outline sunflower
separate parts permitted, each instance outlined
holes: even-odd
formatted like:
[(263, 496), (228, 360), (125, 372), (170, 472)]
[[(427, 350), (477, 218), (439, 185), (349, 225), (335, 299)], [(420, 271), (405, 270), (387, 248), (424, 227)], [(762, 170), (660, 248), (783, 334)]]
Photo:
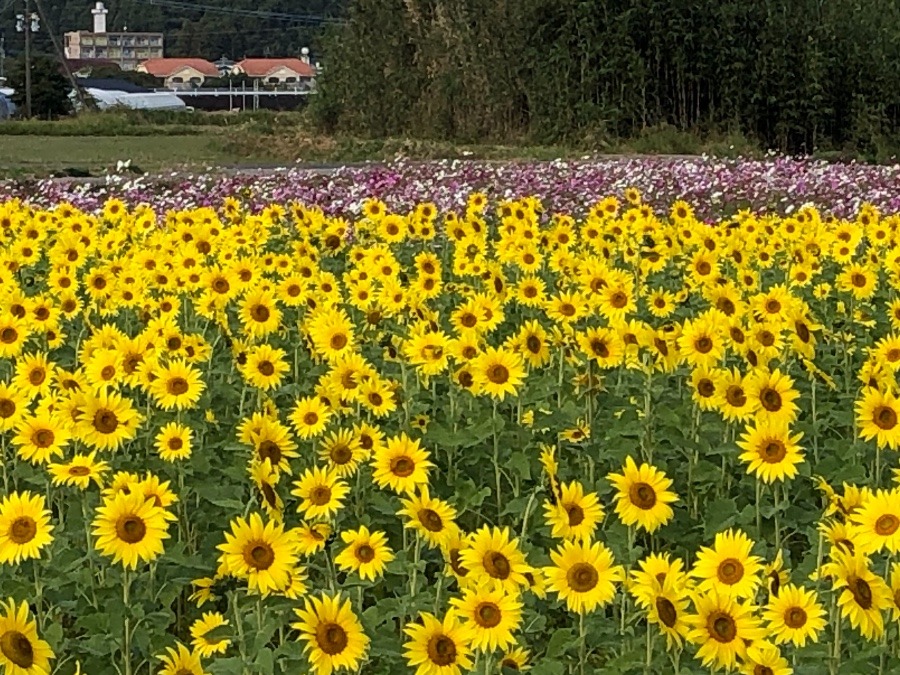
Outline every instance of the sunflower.
[(343, 507), (343, 501), (350, 489), (348, 485), (340, 479), (335, 471), (319, 467), (312, 467), (304, 472), (295, 483), (291, 494), (297, 497), (301, 500), (297, 507), (298, 512), (302, 513), (304, 517), (312, 519), (322, 518), (329, 519)]
[(276, 471), (292, 474), (290, 460), (297, 457), (297, 445), (292, 438), (288, 428), (274, 419), (266, 417), (260, 420), (259, 426), (249, 434), (257, 459), (261, 461), (268, 461)]
[(714, 589), (708, 593), (696, 595), (694, 602), (697, 614), (689, 615), (687, 620), (691, 628), (687, 636), (689, 640), (699, 646), (697, 655), (706, 667), (734, 668), (737, 657), (743, 657), (746, 653), (746, 645), (765, 636), (765, 631), (760, 626), (759, 620), (753, 615), (753, 607), (749, 604), (743, 604), (729, 594), (721, 595)]
[(252, 481), (259, 492), (261, 506), (263, 507), (269, 517), (279, 521), (283, 520), (283, 500), (276, 490), (279, 475), (277, 470), (273, 468), (270, 462), (253, 459), (248, 463), (248, 471)]
[(92, 481), (99, 487), (102, 487), (103, 479), (103, 474), (109, 471), (108, 463), (96, 460), (96, 450), (87, 455), (77, 453), (69, 462), (61, 464), (49, 464), (47, 468), (52, 477), (52, 484), (57, 485), (71, 485), (77, 487), (81, 490), (86, 490)]
[(525, 576), (528, 568), (524, 555), (518, 547), (518, 539), (510, 537), (509, 528), (489, 527), (485, 525), (472, 535), (467, 544), (459, 553), (459, 562), (468, 570), (468, 574), (474, 582), (502, 588), (508, 593), (515, 593), (527, 583)]
[(85, 444), (98, 450), (115, 450), (126, 441), (133, 438), (143, 418), (134, 408), (131, 401), (115, 392), (101, 392), (94, 396), (87, 396), (78, 407), (78, 421), (75, 429), (78, 436)]
[(449, 610), (442, 621), (432, 614), (426, 612), (420, 613), (420, 623), (410, 623), (403, 630), (411, 639), (404, 644), (405, 656), (410, 668), (416, 668), (415, 675), (458, 675), (462, 672), (470, 672), (474, 665), (471, 655), (472, 628), (470, 624), (460, 621), (458, 615)]
[(517, 595), (506, 594), (502, 589), (484, 587), (477, 589), (463, 589), (462, 597), (451, 598), (450, 604), (471, 627), (471, 648), (490, 654), (497, 649), (506, 649), (516, 643), (513, 633), (519, 629), (522, 618), (522, 604)]
[(141, 492), (122, 492), (106, 498), (97, 509), (93, 525), (93, 533), (97, 540), (97, 548), (102, 554), (112, 556), (114, 564), (121, 561), (125, 568), (136, 568), (139, 561), (152, 561), (163, 554), (163, 540), (168, 538), (166, 513), (151, 500), (146, 499)]
[(296, 566), (298, 555), (296, 540), (291, 531), (285, 531), (282, 524), (272, 521), (265, 523), (259, 513), (251, 513), (249, 521), (240, 516), (231, 522), (231, 532), (225, 532), (225, 542), (217, 547), (223, 554), (223, 560), (230, 574), (236, 577), (247, 580), (250, 590), (257, 591), (264, 596), (285, 589), (289, 582), (289, 572)]
[(309, 557), (322, 550), (323, 550), (332, 533), (332, 526), (326, 522), (318, 522), (316, 523), (303, 523), (292, 530), (294, 534), (297, 542), (298, 552), (305, 557)]
[(0, 358), (14, 358), (20, 354), (29, 336), (29, 332), (25, 319), (6, 313), (0, 314)]
[(721, 334), (720, 322), (711, 317), (701, 317), (686, 323), (677, 343), (684, 359), (690, 366), (712, 368), (720, 363), (724, 355), (724, 339)]
[(358, 618), (353, 610), (351, 601), (342, 599), (340, 594), (334, 595), (322, 594), (321, 597), (306, 598), (304, 608), (294, 610), (299, 620), (290, 625), (300, 632), (300, 639), (306, 643), (304, 649), (308, 656), (312, 671), (319, 675), (328, 675), (337, 670), (358, 671), (368, 649), (369, 641)]
[(36, 465), (48, 463), (52, 457), (61, 457), (70, 437), (70, 433), (60, 419), (45, 413), (23, 418), (17, 428), (17, 434), (13, 437), (12, 442), (17, 448), (17, 454), (22, 458)]
[(411, 494), (418, 486), (427, 485), (428, 481), (428, 472), (434, 466), (429, 460), (430, 454), (425, 450), (421, 448), (418, 440), (410, 438), (404, 433), (389, 439), (384, 447), (373, 455), (373, 481), (381, 488), (390, 488), (401, 494)]
[(794, 381), (777, 369), (773, 371), (758, 370), (747, 377), (744, 382), (746, 395), (759, 421), (790, 424), (796, 417), (799, 408), (794, 401), (799, 397), (799, 392), (793, 388)]
[(763, 611), (763, 617), (767, 624), (770, 637), (778, 644), (793, 643), (795, 647), (802, 648), (808, 642), (817, 642), (820, 634), (826, 624), (826, 611), (818, 602), (817, 593), (791, 584), (786, 584), (780, 587), (777, 596), (770, 596), (768, 604)]
[(163, 664), (163, 668), (159, 671), (158, 675), (207, 675), (206, 671), (203, 669), (201, 661), (201, 653), (198, 651), (191, 651), (184, 645), (180, 643), (176, 643), (176, 648), (166, 647), (166, 653), (156, 656)]
[(674, 577), (670, 576), (661, 580), (654, 578), (638, 583), (633, 583), (629, 590), (646, 611), (648, 624), (656, 625), (665, 636), (669, 649), (680, 648), (689, 630), (687, 619), (687, 610), (689, 602), (686, 586), (679, 584)]
[(190, 627), (190, 632), (192, 639), (192, 646), (202, 658), (225, 653), (232, 641), (223, 635), (221, 629), (229, 625), (229, 621), (219, 612), (208, 612), (202, 614), (202, 618), (196, 620)]
[(730, 529), (716, 535), (713, 547), (700, 547), (691, 576), (699, 579), (698, 591), (703, 592), (715, 591), (722, 596), (731, 595), (738, 598), (752, 598), (761, 581), (760, 576), (762, 569), (760, 557), (750, 555), (754, 543), (743, 531)]
[(479, 393), (486, 394), (502, 401), (506, 395), (516, 396), (519, 388), (525, 376), (525, 369), (521, 356), (516, 352), (492, 347), (488, 347), (472, 362), (472, 367), (475, 378), (475, 384)]
[(299, 437), (304, 439), (313, 438), (321, 434), (325, 429), (332, 413), (328, 407), (319, 396), (310, 396), (298, 400), (294, 407), (289, 419)]
[(624, 567), (615, 565), (611, 551), (602, 543), (576, 542), (566, 541), (555, 551), (551, 551), (552, 566), (543, 568), (548, 580), (548, 588), (558, 594), (561, 600), (565, 601), (569, 610), (582, 614), (590, 613), (598, 607), (603, 607), (612, 601), (616, 592), (615, 583), (625, 581)]
[(440, 499), (431, 497), (427, 485), (423, 485), (417, 494), (413, 494), (409, 499), (401, 499), (402, 508), (398, 514), (406, 517), (405, 527), (413, 529), (423, 537), (430, 547), (439, 547), (444, 545), (455, 529), (455, 520), (457, 513), (455, 507)]
[(860, 553), (850, 554), (836, 549), (832, 554), (832, 562), (824, 564), (821, 575), (832, 578), (833, 590), (841, 592), (837, 601), (842, 616), (849, 620), (852, 627), (858, 629), (866, 639), (875, 640), (883, 634), (884, 628), (882, 611), (893, 606), (894, 602), (890, 587), (883, 580), (869, 569), (870, 560)]
[(360, 400), (364, 408), (377, 417), (384, 417), (388, 415), (396, 409), (397, 403), (394, 392), (394, 387), (390, 381), (378, 378), (372, 378), (362, 383), (360, 387)]
[(47, 354), (40, 352), (33, 354), (25, 354), (16, 362), (15, 375), (12, 381), (13, 386), (22, 390), (30, 400), (38, 395), (45, 396), (49, 393), (52, 382), (55, 365), (47, 359)]
[(329, 467), (340, 477), (344, 478), (352, 476), (356, 473), (359, 464), (365, 457), (358, 440), (351, 429), (339, 429), (322, 439), (318, 453), (320, 458), (328, 463)]
[(854, 540), (859, 547), (861, 552), (870, 553), (877, 552), (887, 549), (892, 555), (900, 551), (900, 489), (878, 490), (871, 496), (851, 515), (850, 519), (854, 526), (853, 531)]
[(530, 320), (523, 323), (513, 342), (515, 348), (532, 368), (540, 368), (549, 362), (551, 357), (547, 333), (540, 323), (534, 320)]
[(585, 492), (582, 484), (576, 481), (560, 485), (560, 494), (552, 501), (545, 501), (544, 506), (546, 519), (551, 528), (551, 537), (590, 541), (598, 525), (604, 516), (603, 508), (595, 492)]
[(718, 402), (722, 416), (726, 421), (744, 421), (749, 419), (753, 416), (754, 408), (747, 396), (741, 373), (736, 369), (724, 372), (721, 384), (721, 397)]
[(40, 550), (52, 543), (53, 537), (50, 533), (54, 529), (50, 522), (50, 511), (46, 509), (45, 498), (40, 495), (32, 495), (29, 491), (20, 493), (14, 492), (0, 500), (0, 563), (17, 564), (24, 560), (40, 557)]
[(258, 288), (248, 292), (241, 301), (239, 315), (243, 327), (246, 334), (254, 338), (263, 338), (278, 329), (280, 324), (282, 315), (275, 300), (274, 294), (270, 291)]
[(517, 672), (523, 672), (530, 670), (529, 659), (529, 651), (521, 647), (517, 647), (513, 649), (505, 651), (500, 659), (499, 664), (501, 671), (506, 670)]
[(309, 334), (314, 346), (315, 353), (329, 361), (333, 361), (342, 355), (353, 352), (355, 348), (355, 341), (352, 329), (353, 323), (343, 311), (333, 310), (327, 310), (314, 317), (309, 324)]
[(385, 566), (394, 559), (394, 555), (387, 543), (387, 538), (384, 532), (376, 531), (371, 533), (364, 525), (357, 530), (346, 530), (341, 533), (341, 538), (348, 546), (334, 558), (335, 564), (343, 570), (349, 572), (355, 572), (363, 579), (372, 581), (384, 574)]
[(264, 391), (268, 391), (277, 387), (281, 384), (284, 374), (290, 370), (290, 366), (285, 360), (286, 352), (281, 349), (275, 349), (266, 343), (249, 349), (246, 355), (246, 362), (241, 367), (241, 371), (248, 382), (253, 386)]
[(0, 383), (0, 432), (9, 430), (15, 427), (27, 412), (27, 406), (28, 400), (23, 391), (6, 383)]
[(191, 443), (192, 437), (192, 431), (190, 427), (176, 422), (170, 422), (161, 428), (155, 439), (157, 451), (161, 459), (167, 462), (173, 462), (190, 458), (192, 451)]
[(17, 606), (15, 600), (10, 599), (0, 604), (0, 656), (0, 663), (4, 668), (5, 675), (48, 675), (51, 671), (50, 662), (55, 656), (48, 643), (38, 637), (36, 619), (29, 619), (28, 603), (24, 601)]
[(673, 483), (664, 473), (646, 463), (638, 467), (630, 455), (626, 460), (622, 474), (611, 473), (607, 477), (617, 490), (616, 498), (616, 512), (623, 523), (628, 526), (637, 525), (651, 533), (667, 523), (675, 515), (669, 504), (678, 499), (676, 494), (667, 490)]
[(175, 409), (182, 410), (194, 408), (206, 387), (199, 372), (192, 366), (182, 359), (173, 359), (168, 364), (157, 371), (157, 376), (150, 388), (150, 392), (160, 407), (167, 410)]
[(617, 332), (608, 328), (591, 328), (577, 335), (578, 344), (585, 356), (591, 359), (602, 369), (609, 369), (618, 366), (622, 361), (625, 355), (625, 344)]
[(656, 289), (649, 293), (646, 303), (649, 310), (652, 315), (658, 318), (666, 318), (672, 314), (676, 309), (675, 298), (675, 294), (663, 289)]
[(757, 421), (753, 426), (748, 426), (737, 445), (744, 450), (738, 458), (748, 464), (747, 473), (755, 473), (758, 479), (768, 483), (778, 480), (782, 481), (794, 478), (797, 474), (797, 465), (804, 461), (804, 455), (797, 443), (803, 437), (802, 433), (791, 435), (790, 430), (784, 424)]
[(863, 390), (863, 397), (856, 405), (856, 415), (860, 438), (867, 440), (875, 439), (879, 448), (888, 447), (896, 450), (900, 445), (900, 402), (891, 392), (869, 387)]
[(768, 675), (792, 675), (793, 669), (786, 658), (781, 653), (779, 648), (761, 639), (748, 645), (744, 655), (741, 670), (742, 675), (757, 675), (762, 672)]

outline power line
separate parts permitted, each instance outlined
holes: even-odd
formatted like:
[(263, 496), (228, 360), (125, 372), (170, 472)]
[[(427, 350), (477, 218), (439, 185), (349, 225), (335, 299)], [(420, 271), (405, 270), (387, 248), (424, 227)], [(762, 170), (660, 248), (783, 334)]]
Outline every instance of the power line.
[(294, 14), (290, 13), (220, 7), (178, 0), (140, 0), (147, 4), (172, 9), (195, 12), (218, 13), (257, 18), (269, 19), (290, 22), (314, 24), (331, 23), (344, 23), (344, 19), (310, 14)]

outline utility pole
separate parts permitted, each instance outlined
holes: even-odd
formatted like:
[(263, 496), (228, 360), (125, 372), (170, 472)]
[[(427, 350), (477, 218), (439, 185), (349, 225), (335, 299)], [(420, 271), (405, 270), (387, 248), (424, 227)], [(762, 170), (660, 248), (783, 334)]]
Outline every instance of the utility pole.
[(5, 76), (5, 61), (6, 57), (5, 46), (5, 36), (0, 35), (0, 79), (3, 79)]
[(39, 18), (37, 14), (31, 12), (30, 0), (25, 0), (25, 13), (17, 16), (16, 31), (24, 33), (25, 49), (25, 81), (26, 97), (25, 114), (29, 119), (32, 115), (32, 81), (31, 58), (31, 34), (39, 30)]

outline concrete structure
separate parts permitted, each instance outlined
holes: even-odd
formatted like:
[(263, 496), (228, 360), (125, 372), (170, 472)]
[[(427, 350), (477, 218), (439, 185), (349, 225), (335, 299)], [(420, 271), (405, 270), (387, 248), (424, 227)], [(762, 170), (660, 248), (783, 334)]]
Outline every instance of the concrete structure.
[(219, 71), (215, 65), (207, 60), (196, 58), (155, 58), (140, 63), (135, 70), (148, 73), (161, 80), (167, 89), (178, 90), (195, 89), (201, 87), (207, 78), (216, 78), (220, 76)]
[(135, 70), (142, 61), (162, 57), (164, 52), (164, 38), (163, 33), (107, 32), (106, 20), (108, 11), (102, 2), (97, 2), (92, 12), (94, 19), (93, 31), (79, 31), (69, 32), (64, 35), (64, 45), (66, 58), (76, 60), (98, 60), (115, 62), (122, 70)]
[(259, 81), (261, 86), (310, 86), (316, 74), (315, 69), (307, 62), (297, 58), (274, 59), (252, 58), (238, 62), (231, 72), (236, 75), (244, 74)]

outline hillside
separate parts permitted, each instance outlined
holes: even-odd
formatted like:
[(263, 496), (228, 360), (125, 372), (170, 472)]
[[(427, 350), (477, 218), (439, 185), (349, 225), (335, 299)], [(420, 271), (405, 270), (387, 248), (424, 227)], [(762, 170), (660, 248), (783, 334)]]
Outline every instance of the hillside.
[[(321, 57), (321, 49), (318, 44), (324, 26), (312, 17), (338, 17), (346, 0), (204, 0), (200, 2), (176, 2), (171, 4), (200, 6), (199, 10), (149, 4), (151, 0), (107, 0), (109, 30), (165, 31), (168, 56), (199, 56), (213, 60), (222, 56), (237, 59), (247, 56), (297, 56), (302, 47), (309, 46)], [(90, 0), (43, 0), (48, 21), (57, 34), (72, 30), (88, 29), (92, 26), (91, 9), (94, 3)], [(7, 54), (14, 55), (22, 50), (22, 37), (13, 31), (14, 15), (22, 11), (24, 0), (0, 0), (0, 31), (5, 35)], [(247, 16), (235, 12), (281, 13), (295, 15), (293, 19), (278, 19), (262, 16)], [(50, 51), (52, 46), (45, 30), (35, 38), (36, 48)]]

